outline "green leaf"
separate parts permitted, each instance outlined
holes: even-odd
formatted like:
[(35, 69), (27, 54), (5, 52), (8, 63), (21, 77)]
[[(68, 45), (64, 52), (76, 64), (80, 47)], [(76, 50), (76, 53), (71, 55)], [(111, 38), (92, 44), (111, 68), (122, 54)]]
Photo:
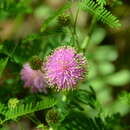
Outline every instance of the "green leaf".
[(91, 45), (96, 44), (100, 44), (104, 39), (106, 35), (106, 33), (105, 29), (101, 28), (96, 28), (92, 34), (90, 41), (90, 45), (93, 44)]
[(113, 73), (115, 70), (115, 68), (113, 64), (109, 62), (105, 61), (100, 61), (102, 62), (99, 62), (98, 68), (100, 73), (103, 75), (105, 75)]
[(121, 86), (126, 84), (130, 82), (130, 71), (126, 70), (122, 70), (122, 71), (116, 73), (112, 75), (108, 76), (106, 80), (107, 82), (108, 83), (115, 86)]
[(106, 46), (101, 46), (96, 49), (94, 53), (94, 58), (98, 61), (104, 61), (102, 62), (107, 61), (115, 61), (117, 59), (118, 55), (116, 48), (112, 46), (104, 45)]
[(25, 43), (36, 40), (41, 38), (40, 34), (36, 33), (37, 34), (29, 34), (26, 38), (22, 40), (22, 43)]
[(0, 59), (0, 77), (1, 77), (4, 70), (7, 64), (9, 57), (5, 57), (7, 58)]

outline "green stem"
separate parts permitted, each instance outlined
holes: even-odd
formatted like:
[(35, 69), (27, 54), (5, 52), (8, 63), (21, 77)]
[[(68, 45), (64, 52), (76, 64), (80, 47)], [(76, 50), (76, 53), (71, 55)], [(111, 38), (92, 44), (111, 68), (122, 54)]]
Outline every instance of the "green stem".
[(74, 25), (71, 24), (70, 26), (70, 30), (72, 34), (73, 42), (74, 43), (76, 43), (76, 46), (79, 50), (79, 45), (78, 38), (76, 30), (76, 26), (78, 18), (79, 11), (79, 7), (76, 13), (76, 17), (74, 18), (73, 14), (70, 8), (70, 13), (72, 20), (74, 23)]
[[(70, 29), (72, 36), (72, 40), (74, 44), (75, 39), (73, 33), (72, 23), (71, 25), (70, 23), (69, 28)], [(74, 21), (74, 17), (71, 9), (69, 9), (70, 14), (72, 21)]]
[(96, 18), (97, 17), (93, 16), (92, 20), (88, 34), (90, 36), (91, 36), (95, 26), (96, 22)]
[(77, 33), (76, 28), (77, 21), (78, 19), (79, 9), (78, 7), (78, 10), (77, 10), (75, 19), (74, 24), (74, 33), (76, 42), (78, 49), (80, 46), (79, 45)]
[(75, 38), (74, 37), (72, 25), (70, 25), (69, 28), (72, 35), (72, 42), (74, 43), (75, 42)]
[(31, 120), (34, 124), (38, 125), (41, 124), (39, 120), (37, 119), (35, 115), (30, 116), (32, 115), (26, 115), (27, 118)]
[(91, 38), (93, 32), (96, 22), (96, 18), (97, 17), (93, 16), (91, 24), (89, 29), (88, 34), (85, 38), (83, 42), (81, 47), (84, 53), (85, 53), (88, 48)]

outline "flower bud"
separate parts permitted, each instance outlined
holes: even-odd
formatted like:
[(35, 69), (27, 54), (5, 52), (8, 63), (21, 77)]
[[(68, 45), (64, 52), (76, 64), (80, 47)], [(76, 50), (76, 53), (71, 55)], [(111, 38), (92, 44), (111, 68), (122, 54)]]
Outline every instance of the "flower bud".
[(63, 14), (64, 15), (61, 15), (58, 17), (58, 21), (61, 26), (68, 26), (70, 23), (70, 16), (68, 15)]
[(43, 64), (42, 60), (37, 56), (33, 56), (30, 61), (30, 65), (33, 70), (37, 70), (41, 69), (41, 67)]
[(49, 130), (49, 128), (43, 124), (39, 124), (37, 127), (37, 128), (43, 130), (41, 129), (45, 130)]
[(53, 109), (52, 109), (48, 111), (46, 115), (46, 120), (48, 124), (58, 123), (59, 121), (59, 115), (58, 111), (57, 111)]
[(8, 103), (8, 107), (9, 109), (13, 109), (18, 105), (19, 101), (17, 98), (12, 98), (10, 99), (9, 99)]

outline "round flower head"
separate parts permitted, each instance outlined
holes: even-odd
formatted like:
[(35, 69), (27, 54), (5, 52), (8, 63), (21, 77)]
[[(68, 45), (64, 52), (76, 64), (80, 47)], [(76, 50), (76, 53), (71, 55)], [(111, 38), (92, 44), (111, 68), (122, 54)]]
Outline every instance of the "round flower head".
[(30, 87), (32, 92), (46, 92), (44, 93), (48, 92), (46, 90), (47, 85), (44, 78), (44, 74), (39, 70), (33, 70), (28, 63), (24, 65), (22, 70), (21, 73), (21, 79), (25, 82), (24, 87)]
[(54, 86), (59, 90), (67, 90), (76, 88), (77, 85), (79, 81), (83, 79), (85, 75), (86, 69), (86, 61), (82, 54), (77, 54), (74, 48), (73, 48), (69, 46), (63, 46), (58, 48), (53, 52), (53, 54), (52, 55), (48, 57), (45, 66), (45, 73), (46, 77), (48, 80), (49, 85)]

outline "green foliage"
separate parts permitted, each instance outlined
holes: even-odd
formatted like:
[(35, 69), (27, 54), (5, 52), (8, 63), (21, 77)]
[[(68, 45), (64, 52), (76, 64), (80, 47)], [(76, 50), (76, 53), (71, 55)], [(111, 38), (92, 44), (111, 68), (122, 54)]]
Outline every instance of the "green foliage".
[(12, 42), (13, 41), (7, 41), (3, 42), (4, 46), (3, 44), (0, 50), (0, 53), (6, 54), (7, 55), (6, 58), (1, 58), (0, 61), (0, 69), (1, 67), (0, 72), (0, 77), (1, 77), (4, 70), (7, 64), (10, 57), (12, 57), (13, 54), (17, 46), (17, 45), (14, 44), (14, 46), (11, 46)]
[(125, 91), (121, 92), (121, 94), (119, 95), (119, 99), (122, 100), (120, 101), (126, 104), (130, 105), (130, 93), (129, 93)]
[(97, 123), (100, 123), (98, 122), (102, 123), (102, 121), (98, 119), (97, 118), (97, 122), (96, 122), (92, 119), (86, 116), (85, 113), (76, 111), (71, 111), (70, 115), (68, 115), (63, 123), (65, 128), (65, 130), (71, 130), (69, 129), (76, 130), (93, 130), (91, 129), (97, 130), (95, 129), (99, 130), (104, 129), (104, 124), (101, 125)]
[(93, 1), (89, 0), (84, 0), (81, 2), (79, 2), (79, 8), (83, 9), (83, 10), (87, 11), (95, 17), (96, 17), (96, 19), (104, 23), (109, 25), (109, 26), (114, 28), (115, 27), (119, 27), (122, 25), (118, 22), (120, 21), (116, 18), (118, 17), (113, 16), (111, 12), (100, 6)]
[[(0, 20), (3, 20), (3, 24), (1, 23), (3, 30), (7, 28), (7, 32), (10, 32), (10, 26), (13, 28), (9, 36), (0, 29), (0, 84), (0, 124), (4, 127), (0, 129), (5, 129), (10, 127), (10, 122), (19, 121), (21, 127), (21, 119), (24, 117), (30, 120), (29, 124), (33, 123), (33, 127), (45, 130), (121, 130), (125, 130), (128, 125), (124, 125), (121, 119), (125, 117), (130, 111), (130, 94), (127, 92), (121, 93), (120, 95), (116, 94), (123, 89), (130, 89), (124, 86), (130, 83), (130, 71), (126, 68), (121, 68), (117, 62), (121, 62), (120, 57), (118, 60), (118, 53), (117, 48), (121, 48), (120, 46), (116, 48), (111, 44), (115, 44), (112, 40), (115, 34), (110, 28), (110, 31), (96, 23), (96, 22), (108, 24), (112, 28), (120, 27), (119, 20), (111, 12), (107, 10), (106, 4), (107, 0), (82, 0), (75, 6), (72, 1), (66, 2), (60, 7), (60, 5), (55, 5), (52, 9), (52, 5), (46, 0), (46, 2), (41, 0), (0, 0)], [(24, 81), (21, 80), (20, 74), (23, 64), (28, 62), (32, 56), (37, 55), (31, 62), (34, 69), (39, 69), (43, 63), (40, 59), (46, 60), (46, 57), (57, 47), (62, 46), (63, 45), (70, 45), (74, 47), (85, 56), (87, 57), (88, 61), (87, 68), (88, 74), (83, 81), (77, 85), (77, 89), (70, 91), (57, 92), (48, 86), (47, 93), (33, 93), (24, 88)], [(86, 11), (91, 14), (95, 21), (91, 21), (79, 8)], [(124, 43), (126, 43), (118, 37), (114, 41)], [(89, 42), (89, 48), (86, 47), (86, 42)], [(122, 106), (121, 101), (126, 102)], [(85, 19), (85, 24), (80, 24), (84, 21)], [(115, 4), (111, 4), (111, 8)], [(13, 22), (13, 26), (9, 24)], [(116, 0), (111, 2), (116, 3)], [(116, 14), (116, 7), (114, 11)], [(7, 37), (3, 38), (5, 34)], [(56, 11), (55, 8), (59, 8)], [(108, 38), (110, 38), (110, 43), (108, 39)], [(37, 62), (38, 66), (35, 66)], [(85, 44), (83, 45), (82, 40)]]
[(99, 5), (103, 6), (106, 5), (106, 0), (95, 0), (97, 1)]
[(19, 101), (17, 98), (12, 98), (10, 99), (9, 99), (8, 103), (8, 107), (9, 109), (13, 109), (18, 105)]
[(127, 70), (123, 70), (107, 77), (107, 79), (106, 79), (109, 84), (116, 86), (121, 86), (125, 84), (128, 84), (130, 81), (130, 72)]
[(1, 103), (0, 104), (0, 114), (3, 114), (5, 107), (5, 105)]
[[(84, 89), (79, 89), (79, 90), (75, 92), (73, 96), (74, 96), (73, 101), (75, 103), (77, 102), (85, 104), (91, 106), (93, 108), (95, 108), (96, 98), (95, 92), (94, 92), (92, 88), (91, 87), (91, 91), (83, 90)], [(78, 104), (74, 104), (76, 105)]]
[(62, 123), (64, 124), (62, 129), (67, 130), (73, 129), (71, 130), (78, 130), (76, 129), (81, 130), (115, 130), (115, 129), (120, 127), (118, 127), (120, 124), (120, 117), (119, 113), (106, 117), (104, 118), (106, 119), (103, 119), (99, 116), (92, 119), (92, 118), (85, 116), (87, 115), (83, 112), (77, 111), (71, 111), (70, 113)]
[(32, 12), (32, 8), (28, 6), (30, 2), (30, 0), (20, 0), (18, 3), (17, 0), (1, 0), (0, 3), (0, 19), (4, 19), (8, 17), (13, 17), (17, 15), (15, 14), (22, 14), (31, 13)]
[[(30, 59), (30, 57), (32, 57), (34, 55), (39, 54), (40, 46), (41, 44), (39, 40), (34, 41), (36, 40), (32, 41), (33, 42), (24, 42), (24, 43), (21, 41), (15, 45), (14, 41), (5, 41), (4, 48), (3, 46), (2, 53), (3, 53), (9, 56), (13, 60), (17, 63), (22, 64), (26, 61)], [(16, 46), (17, 46), (19, 47), (16, 48)], [(37, 44), (34, 43), (37, 42)], [(39, 44), (39, 46), (36, 45)], [(14, 49), (15, 48), (15, 51)]]
[(0, 59), (0, 77), (1, 77), (4, 70), (7, 64), (9, 57), (5, 57), (7, 58)]
[(56, 103), (56, 100), (48, 98), (44, 98), (44, 100), (42, 101), (36, 102), (38, 103), (31, 102), (27, 103), (26, 101), (26, 104), (20, 104), (15, 107), (11, 109), (9, 108), (8, 110), (6, 105), (5, 107), (2, 103), (0, 106), (1, 106), (1, 110), (0, 108), (2, 114), (6, 117), (5, 118), (4, 120), (1, 120), (1, 124), (2, 124), (9, 120), (15, 120), (19, 117), (25, 115), (38, 111), (53, 107)]
[(41, 32), (45, 31), (46, 27), (47, 29), (48, 23), (49, 25), (52, 21), (53, 20), (60, 15), (66, 10), (70, 8), (71, 7), (71, 3), (69, 2), (65, 4), (64, 7), (62, 7), (55, 12), (54, 14), (44, 21), (44, 22), (41, 27)]

